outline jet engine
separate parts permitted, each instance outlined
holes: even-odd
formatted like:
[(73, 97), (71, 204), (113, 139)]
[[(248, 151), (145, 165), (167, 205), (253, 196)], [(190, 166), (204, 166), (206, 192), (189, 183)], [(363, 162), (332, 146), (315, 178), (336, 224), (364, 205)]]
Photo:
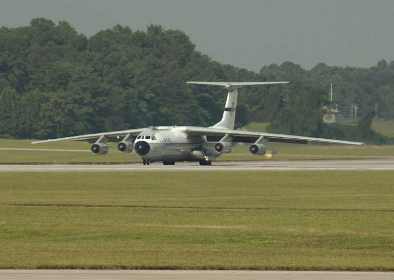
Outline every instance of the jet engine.
[(196, 150), (194, 151), (192, 151), (191, 154), (194, 159), (200, 160), (204, 160), (206, 157), (206, 156), (202, 151)]
[(102, 143), (99, 142), (98, 144), (97, 142), (95, 143), (91, 146), (91, 150), (94, 154), (98, 154), (103, 155), (108, 153), (108, 146), (106, 144)]
[(119, 142), (117, 147), (119, 151), (127, 153), (131, 153), (133, 150), (133, 142), (127, 141), (121, 141), (123, 142)]
[(150, 152), (151, 148), (149, 144), (145, 141), (137, 141), (139, 142), (135, 143), (135, 147), (134, 148), (137, 154), (141, 156), (145, 156), (146, 155)]
[(231, 150), (232, 144), (231, 142), (219, 142), (214, 145), (214, 147), (215, 151), (220, 154), (223, 153), (230, 153), (232, 149)]
[(266, 145), (260, 144), (254, 144), (250, 146), (249, 149), (250, 152), (255, 155), (265, 155), (267, 151), (266, 147), (264, 146)]

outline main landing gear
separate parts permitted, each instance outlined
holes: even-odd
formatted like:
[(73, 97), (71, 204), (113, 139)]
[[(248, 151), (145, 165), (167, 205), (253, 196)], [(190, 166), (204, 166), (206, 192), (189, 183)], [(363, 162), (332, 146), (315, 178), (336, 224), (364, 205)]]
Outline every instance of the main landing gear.
[[(204, 166), (210, 166), (212, 165), (212, 161), (208, 160), (200, 160), (199, 163), (199, 165)], [(175, 161), (162, 161), (163, 165), (169, 165), (173, 166), (175, 165)], [(148, 160), (143, 160), (143, 165), (150, 165), (150, 161)]]
[(201, 166), (211, 166), (212, 165), (212, 161), (208, 160), (200, 160), (199, 163)]

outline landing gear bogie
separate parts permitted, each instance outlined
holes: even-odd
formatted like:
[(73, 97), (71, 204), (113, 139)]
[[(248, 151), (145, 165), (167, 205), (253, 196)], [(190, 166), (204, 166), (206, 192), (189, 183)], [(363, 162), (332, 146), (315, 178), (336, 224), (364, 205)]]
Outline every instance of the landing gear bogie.
[(200, 160), (199, 163), (201, 166), (211, 166), (212, 165), (212, 161), (208, 160)]

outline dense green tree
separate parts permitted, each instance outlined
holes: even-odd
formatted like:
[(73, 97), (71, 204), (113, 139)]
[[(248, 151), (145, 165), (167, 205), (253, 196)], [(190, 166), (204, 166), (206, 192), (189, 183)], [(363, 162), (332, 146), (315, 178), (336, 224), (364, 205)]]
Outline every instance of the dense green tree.
[[(192, 87), (185, 85), (186, 80), (224, 80), (245, 81), (288, 80), (292, 83), (286, 86), (252, 87), (247, 89), (248, 93), (240, 95), (237, 123), (238, 128), (253, 120), (270, 122), (272, 131), (318, 136), (341, 137), (349, 139), (368, 139), (379, 143), (385, 140), (373, 133), (370, 128), (373, 117), (394, 118), (394, 62), (380, 61), (376, 66), (369, 68), (331, 67), (322, 63), (309, 70), (290, 62), (265, 66), (257, 73), (216, 62), (197, 51), (187, 35), (181, 31), (165, 29), (161, 26), (151, 25), (144, 31), (134, 31), (127, 27), (118, 25), (110, 29), (103, 30), (90, 37), (80, 34), (68, 23), (63, 21), (56, 23), (43, 17), (32, 20), (29, 26), (14, 28), (0, 27), (0, 136), (25, 138), (42, 138), (155, 125), (210, 125), (220, 118), (226, 96), (224, 89), (198, 86)], [(358, 105), (360, 109), (359, 123), (351, 128), (339, 125), (327, 126), (321, 122), (321, 106), (327, 103), (327, 90), (332, 81), (335, 86), (335, 101), (344, 115), (349, 112), (352, 104)]]
[(19, 97), (14, 89), (8, 87), (0, 90), (0, 115), (1, 125), (0, 134), (6, 136), (16, 136), (16, 133), (19, 131), (18, 122), (20, 110), (19, 109)]

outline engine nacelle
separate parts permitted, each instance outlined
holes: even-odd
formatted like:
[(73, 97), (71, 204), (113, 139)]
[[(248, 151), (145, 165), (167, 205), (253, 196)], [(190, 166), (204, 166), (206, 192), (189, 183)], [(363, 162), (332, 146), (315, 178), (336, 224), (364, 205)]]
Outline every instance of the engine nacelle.
[(206, 156), (202, 151), (194, 150), (196, 151), (192, 151), (191, 154), (194, 159), (199, 160), (203, 160), (207, 157)]
[(106, 144), (102, 143), (94, 143), (91, 147), (91, 149), (92, 153), (97, 154), (103, 155), (108, 153), (108, 146)]
[(117, 147), (119, 151), (127, 153), (131, 153), (133, 150), (133, 144), (134, 146), (133, 142), (125, 141), (121, 141), (123, 142), (119, 142)]
[(260, 144), (254, 144), (250, 146), (249, 149), (250, 152), (255, 155), (265, 155), (267, 151), (266, 147), (264, 146), (266, 145)]
[(230, 153), (232, 150), (232, 143), (230, 142), (219, 142), (214, 145), (214, 147), (215, 151), (220, 154), (223, 153)]

